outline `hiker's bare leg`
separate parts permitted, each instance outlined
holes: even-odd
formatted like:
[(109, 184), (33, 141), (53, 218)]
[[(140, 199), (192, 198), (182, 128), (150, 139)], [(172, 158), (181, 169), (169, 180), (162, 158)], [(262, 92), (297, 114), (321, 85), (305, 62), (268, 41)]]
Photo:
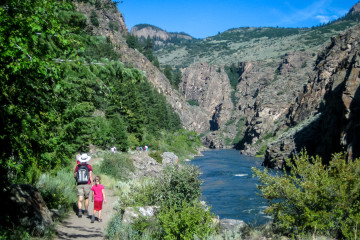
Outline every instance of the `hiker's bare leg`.
[(85, 198), (85, 205), (84, 203), (85, 207), (86, 212), (88, 210), (89, 202), (89, 198)]
[(82, 207), (82, 204), (83, 196), (79, 196), (78, 199), (78, 210), (80, 211)]
[(98, 218), (101, 219), (101, 210), (97, 211), (99, 212)]

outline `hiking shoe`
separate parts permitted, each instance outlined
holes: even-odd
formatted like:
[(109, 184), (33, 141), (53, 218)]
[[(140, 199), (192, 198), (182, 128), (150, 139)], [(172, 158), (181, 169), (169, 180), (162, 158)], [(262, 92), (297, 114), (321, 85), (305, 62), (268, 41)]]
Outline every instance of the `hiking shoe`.
[(80, 209), (78, 212), (78, 217), (81, 218), (82, 216), (82, 211)]
[(98, 219), (99, 222), (102, 222), (102, 219)]
[(84, 214), (87, 218), (89, 215), (87, 210), (85, 210), (84, 213)]
[(91, 218), (91, 223), (94, 223), (95, 219), (95, 216), (93, 214)]

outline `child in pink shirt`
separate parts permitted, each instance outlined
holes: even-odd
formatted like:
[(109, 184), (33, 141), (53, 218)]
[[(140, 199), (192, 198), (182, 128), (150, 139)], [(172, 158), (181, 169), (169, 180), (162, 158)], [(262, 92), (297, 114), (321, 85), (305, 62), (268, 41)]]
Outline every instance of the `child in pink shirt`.
[(100, 212), (98, 214), (98, 221), (101, 222), (102, 222), (101, 215), (101, 213), (103, 202), (106, 202), (105, 197), (104, 186), (100, 184), (100, 180), (101, 180), (99, 176), (96, 176), (94, 182), (96, 183), (92, 186), (91, 191), (92, 189), (92, 200), (94, 203), (94, 209), (93, 214), (91, 219), (91, 223), (94, 223), (95, 219), (95, 216), (96, 212)]

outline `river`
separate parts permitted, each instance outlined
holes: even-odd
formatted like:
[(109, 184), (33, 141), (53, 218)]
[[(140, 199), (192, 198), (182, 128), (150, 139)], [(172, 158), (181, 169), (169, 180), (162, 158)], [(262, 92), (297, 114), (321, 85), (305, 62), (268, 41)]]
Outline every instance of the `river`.
[(206, 201), (211, 207), (211, 211), (220, 217), (220, 219), (226, 218), (233, 219), (239, 219), (249, 224), (256, 225), (264, 224), (271, 219), (263, 212), (267, 206), (267, 201), (257, 195), (259, 191), (256, 186), (258, 180), (252, 177), (253, 173), (251, 168), (256, 167), (262, 169), (262, 159), (248, 156), (241, 155), (237, 150), (212, 150), (202, 152), (204, 156), (197, 157), (190, 162), (199, 167), (202, 173), (200, 178), (204, 181), (202, 185), (202, 200)]

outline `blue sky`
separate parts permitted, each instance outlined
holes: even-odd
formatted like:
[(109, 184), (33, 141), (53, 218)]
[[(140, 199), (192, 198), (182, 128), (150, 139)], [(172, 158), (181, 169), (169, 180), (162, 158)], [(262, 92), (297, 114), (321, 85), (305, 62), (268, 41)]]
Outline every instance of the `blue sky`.
[(289, 0), (285, 1), (279, 0), (205, 0), (180, 0), (174, 1), (154, 0), (150, 1), (140, 0), (124, 0), (117, 6), (124, 16), (126, 25), (130, 30), (134, 25), (144, 23), (154, 25), (163, 29), (169, 32), (185, 32), (196, 38), (203, 38), (215, 35), (231, 28), (246, 27), (265, 27), (269, 26), (274, 27), (312, 27), (336, 19), (345, 15), (349, 10), (359, 0)]

